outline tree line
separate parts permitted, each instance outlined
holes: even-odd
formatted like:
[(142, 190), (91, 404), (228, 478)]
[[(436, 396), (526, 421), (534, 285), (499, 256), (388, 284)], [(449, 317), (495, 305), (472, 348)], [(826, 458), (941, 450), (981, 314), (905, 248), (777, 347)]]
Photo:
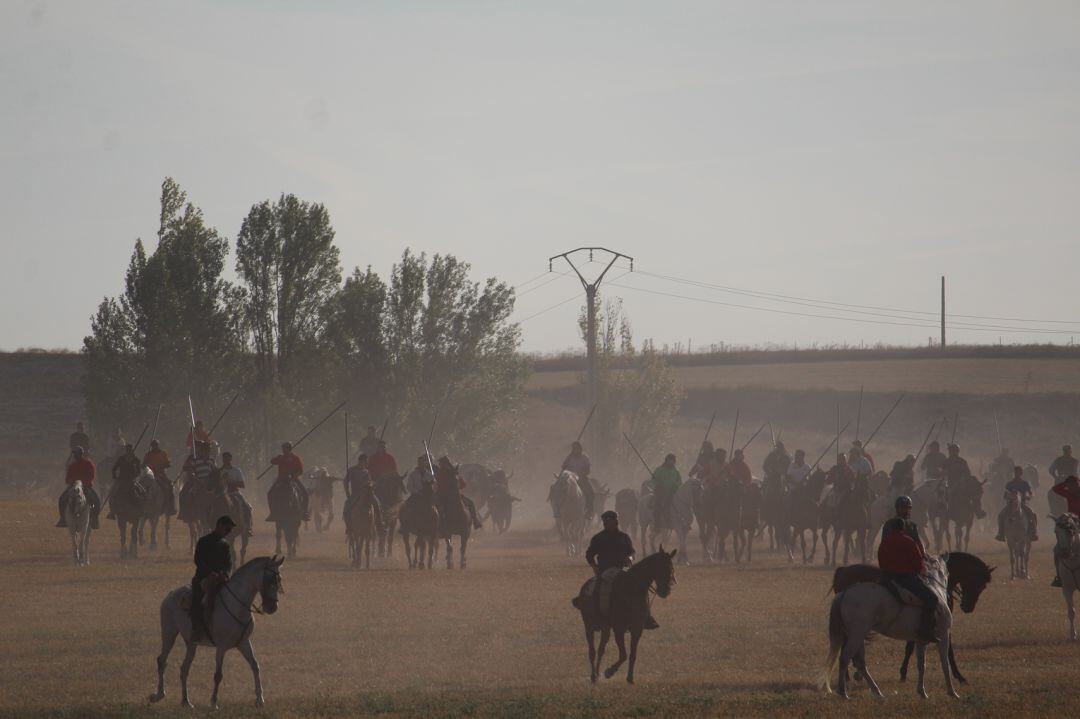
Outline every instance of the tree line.
[[(499, 460), (517, 448), (529, 366), (519, 351), (521, 332), (510, 319), (515, 300), (513, 288), (495, 278), (474, 282), (467, 263), (451, 255), (420, 255), (406, 249), (385, 278), (368, 266), (344, 276), (328, 209), (290, 194), (253, 205), (241, 224), (234, 244), (206, 222), (202, 212), (171, 177), (162, 184), (157, 239), (152, 249), (137, 240), (119, 294), (101, 301), (84, 342), (83, 385), (88, 418), (98, 438), (114, 427), (127, 428), (129, 439), (164, 406), (159, 432), (168, 447), (177, 452), (188, 425), (188, 395), (208, 427), (236, 392), (240, 396), (216, 435), (226, 438), (235, 455), (262, 462), (280, 441), (295, 438), (339, 402), (347, 401), (356, 440), (363, 424), (374, 424), (399, 446), (399, 461), (423, 449), (418, 442), (429, 433), (435, 412), (440, 415), (434, 448), (464, 457)], [(345, 459), (338, 419), (306, 442), (309, 454)], [(236, 281), (225, 277), (232, 252)]]

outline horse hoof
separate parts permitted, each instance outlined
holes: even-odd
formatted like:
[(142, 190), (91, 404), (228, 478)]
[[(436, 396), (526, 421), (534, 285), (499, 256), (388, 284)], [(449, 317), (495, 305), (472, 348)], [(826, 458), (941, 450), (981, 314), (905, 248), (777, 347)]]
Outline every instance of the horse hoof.
[(156, 703), (164, 699), (165, 695), (163, 693), (159, 694), (153, 694), (148, 697), (148, 703)]
[(181, 703), (181, 707), (185, 709), (192, 710), (195, 708), (193, 704), (189, 701), (184, 701)]
[(261, 698), (257, 698), (255, 704), (256, 708), (261, 709), (265, 707), (265, 703), (264, 699), (260, 697)]
[(635, 683), (633, 678), (628, 676), (626, 681), (629, 685), (633, 685)]
[(955, 691), (951, 691), (953, 692), (950, 692), (949, 696), (954, 699), (960, 699), (960, 695)]

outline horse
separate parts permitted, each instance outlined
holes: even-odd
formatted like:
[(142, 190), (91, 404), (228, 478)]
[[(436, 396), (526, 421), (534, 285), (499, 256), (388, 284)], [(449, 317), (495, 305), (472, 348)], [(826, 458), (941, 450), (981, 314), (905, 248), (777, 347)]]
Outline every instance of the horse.
[(73, 562), (75, 566), (84, 566), (89, 565), (89, 549), (91, 510), (81, 481), (75, 481), (68, 492), (64, 508), (64, 516), (71, 540), (73, 555)]
[[(165, 698), (164, 678), (167, 660), (178, 635), (184, 639), (186, 651), (181, 667), (181, 705), (186, 708), (193, 708), (188, 696), (188, 674), (198, 646), (213, 646), (216, 650), (216, 664), (211, 705), (218, 709), (218, 694), (223, 675), (223, 659), (230, 649), (237, 649), (252, 668), (255, 686), (256, 706), (260, 708), (265, 705), (259, 666), (252, 649), (251, 638), (254, 631), (253, 611), (269, 615), (277, 612), (279, 595), (283, 593), (280, 569), (285, 557), (276, 556), (253, 559), (239, 568), (222, 586), (215, 599), (217, 610), (205, 615), (209, 626), (205, 636), (195, 643), (191, 641), (191, 619), (188, 610), (183, 607), (185, 600), (190, 606), (191, 586), (181, 586), (169, 592), (161, 603), (160, 616), (162, 648), (157, 660), (158, 684), (156, 693), (148, 698), (152, 704)], [(253, 610), (252, 605), (257, 595), (261, 598), (262, 608)]]
[(349, 553), (352, 558), (354, 568), (360, 569), (362, 562), (366, 568), (370, 569), (371, 550), (376, 538), (376, 527), (374, 505), (376, 495), (370, 483), (366, 483), (356, 490), (357, 496), (352, 497), (347, 524), (347, 538), (349, 545)]
[(1010, 491), (1003, 517), (1003, 527), (1010, 560), (1010, 579), (1030, 579), (1029, 562), (1031, 547), (1031, 529), (1027, 515), (1023, 510), (1019, 493)]
[(600, 522), (600, 515), (605, 511), (607, 502), (611, 494), (609, 486), (590, 476), (587, 480), (593, 489), (594, 495), (592, 520), (595, 522)]
[(951, 541), (948, 530), (949, 520), (948, 498), (950, 494), (947, 483), (943, 480), (927, 480), (913, 490), (912, 496), (913, 504), (919, 504), (926, 508), (926, 526), (932, 530), (933, 534), (935, 551), (941, 551), (945, 543)]
[(625, 488), (616, 492), (614, 509), (618, 514), (622, 525), (627, 534), (632, 537), (636, 537), (638, 530), (638, 496), (636, 491), (631, 488)]
[(786, 521), (786, 500), (787, 494), (781, 477), (775, 478), (766, 478), (762, 483), (758, 491), (760, 495), (760, 519), (763, 527), (767, 532), (770, 552), (779, 551), (781, 547), (789, 544), (785, 535), (788, 529)]
[[(440, 516), (436, 503), (433, 482), (428, 481), (423, 483), (420, 490), (410, 495), (404, 502), (400, 516), (400, 531), (410, 568), (424, 569), (424, 552), (427, 551), (427, 568), (431, 570), (439, 532)], [(415, 536), (415, 553), (411, 551), (409, 535)]]
[[(865, 658), (865, 641), (872, 632), (900, 640), (916, 642), (918, 678), (917, 693), (925, 699), (925, 659), (926, 643), (919, 634), (922, 608), (901, 602), (894, 594), (895, 590), (880, 583), (863, 582), (851, 586), (837, 594), (831, 604), (827, 626), (829, 649), (821, 682), (826, 694), (831, 692), (829, 673), (839, 664), (837, 693), (847, 699), (847, 669), (852, 660), (873, 694), (879, 697), (884, 696), (868, 669)], [(945, 559), (928, 558), (925, 576), (927, 583), (940, 597), (935, 630), (942, 669), (949, 696), (958, 698), (949, 666), (948, 659), (951, 636), (952, 615), (946, 600), (948, 573)]]
[[(817, 469), (809, 475), (805, 482), (789, 491), (786, 496), (786, 530), (788, 537), (788, 553), (789, 563), (794, 561), (793, 552), (797, 538), (800, 543), (803, 564), (812, 563), (816, 554), (818, 539), (819, 517), (819, 502), (827, 475), (823, 470)], [(807, 553), (806, 531), (811, 532), (812, 546), (809, 555)]]
[[(227, 492), (213, 494), (210, 498), (209, 515), (215, 518), (227, 515), (232, 519), (236, 526), (226, 539), (229, 542), (234, 562), (239, 555), (239, 565), (244, 563), (250, 539), (249, 532), (251, 528), (243, 506), (241, 497), (236, 494)], [(241, 545), (240, 552), (237, 556), (236, 547), (236, 542), (239, 538)]]
[[(870, 514), (871, 520), (871, 532), (868, 538), (872, 546), (878, 536), (881, 528), (887, 520), (895, 516), (895, 503), (898, 496), (891, 492), (877, 497), (871, 506)], [(911, 520), (919, 527), (921, 540), (926, 548), (930, 546), (926, 527), (929, 523), (929, 508), (924, 502), (924, 497), (917, 493), (913, 492), (910, 497), (912, 504)]]
[[(649, 533), (648, 531), (652, 525), (655, 519), (653, 508), (653, 504), (654, 498), (651, 486), (648, 480), (642, 483), (637, 506), (638, 510), (637, 517), (637, 523), (640, 533), (641, 546), (643, 552), (648, 551), (649, 547), (646, 540)], [(655, 543), (652, 547), (653, 552), (655, 552)]]
[(467, 546), (473, 527), (471, 518), (462, 500), (461, 490), (456, 480), (456, 471), (453, 478), (436, 486), (436, 496), (439, 513), (439, 536), (445, 541), (447, 569), (453, 569), (453, 536), (460, 538), (459, 554), (459, 569), (466, 569), (466, 554)]
[[(955, 599), (959, 596), (962, 612), (972, 613), (983, 590), (992, 580), (992, 574), (995, 568), (987, 565), (975, 555), (964, 552), (951, 552), (943, 556), (948, 572), (946, 599), (950, 611), (954, 610)], [(835, 570), (831, 589), (835, 595), (860, 582), (879, 582), (884, 575), (879, 568), (872, 565), (862, 564), (840, 567)], [(915, 648), (915, 643), (909, 640), (905, 647), (905, 654), (900, 669), (900, 680), (906, 681), (909, 663)], [(954, 652), (955, 644), (951, 641), (948, 654), (950, 669), (954, 678), (965, 684), (966, 680), (958, 669)]]
[(560, 537), (565, 545), (567, 555), (571, 557), (579, 556), (583, 551), (585, 524), (585, 503), (577, 475), (564, 469), (559, 475), (555, 475), (556, 480), (551, 489), (550, 499)]
[(141, 484), (146, 490), (146, 496), (143, 506), (143, 510), (138, 525), (138, 537), (140, 545), (146, 545), (145, 525), (150, 524), (150, 537), (149, 548), (152, 552), (157, 550), (157, 529), (160, 518), (164, 516), (165, 520), (164, 534), (166, 547), (170, 547), (170, 524), (166, 509), (167, 498), (160, 485), (155, 474), (147, 467), (143, 467), (139, 479)]
[(183, 486), (178, 495), (178, 519), (188, 524), (190, 546), (189, 551), (193, 552), (198, 539), (211, 529), (211, 511), (210, 504), (212, 497), (212, 491), (188, 471), (181, 474), (184, 478)]
[(272, 513), (275, 523), (275, 530), (276, 554), (281, 554), (282, 550), (281, 545), (283, 537), (285, 540), (288, 558), (296, 558), (299, 541), (299, 532), (304, 513), (303, 502), (299, 489), (294, 485), (293, 481), (283, 480), (277, 480), (278, 488), (272, 487), (268, 495)]
[(513, 503), (522, 501), (511, 494), (509, 488), (503, 485), (493, 485), (487, 497), (487, 504), (493, 527), (497, 533), (502, 534), (508, 530), (512, 521)]
[(1075, 623), (1076, 614), (1072, 595), (1080, 586), (1080, 516), (1067, 512), (1054, 517), (1056, 543), (1053, 556), (1056, 569), (1061, 582), (1063, 595), (1066, 603), (1069, 625), (1069, 640), (1075, 642), (1078, 638)]
[(970, 475), (949, 485), (948, 498), (948, 518), (954, 525), (956, 549), (966, 551), (969, 545), (971, 529), (975, 519), (983, 519), (986, 515), (982, 508), (983, 486), (987, 480), (981, 481)]
[[(137, 558), (139, 541), (138, 530), (143, 519), (148, 490), (139, 480), (145, 477), (144, 473), (131, 478), (118, 480), (114, 485), (110, 499), (113, 514), (117, 522), (120, 536), (120, 559)], [(152, 473), (149, 473), (151, 484), (155, 484)]]
[(701, 537), (707, 561), (724, 561), (726, 557), (726, 540), (730, 534), (732, 541), (732, 556), (739, 561), (741, 535), (740, 531), (743, 488), (737, 479), (730, 478), (709, 482), (704, 489), (702, 499), (702, 514), (707, 523)]
[(658, 537), (665, 539), (670, 531), (674, 530), (679, 544), (680, 556), (680, 563), (688, 564), (688, 554), (686, 544), (695, 516), (695, 509), (699, 506), (703, 488), (701, 480), (692, 477), (680, 485), (671, 499), (668, 508), (668, 516), (670, 527), (659, 528), (658, 523), (654, 521), (652, 537), (652, 544), (656, 543)]
[(752, 545), (755, 535), (761, 530), (761, 513), (763, 501), (762, 489), (756, 482), (743, 489), (738, 528), (738, 545), (735, 551), (736, 562), (740, 561), (742, 553), (745, 550), (745, 558), (748, 564), (751, 560)]
[(317, 468), (312, 477), (313, 482), (312, 487), (309, 491), (309, 510), (317, 532), (319, 533), (329, 530), (334, 518), (333, 484), (343, 480), (329, 475), (325, 468)]
[[(583, 585), (577, 597), (571, 600), (572, 606), (579, 610), (587, 639), (591, 682), (595, 684), (598, 678), (604, 651), (610, 635), (614, 633), (616, 645), (619, 651), (619, 659), (605, 670), (604, 674), (609, 680), (629, 657), (626, 682), (633, 685), (638, 645), (649, 611), (649, 593), (655, 585), (655, 595), (666, 599), (676, 581), (673, 559), (678, 551), (666, 552), (661, 545), (658, 552), (648, 556), (614, 578), (610, 598), (610, 608), (604, 614), (589, 591), (590, 580)], [(630, 649), (628, 657), (625, 645), (625, 635), (630, 632)], [(595, 645), (595, 632), (600, 632), (599, 649)], [(599, 585), (592, 591), (599, 592)]]
[[(842, 492), (834, 488), (830, 494), (836, 499), (831, 500), (832, 510), (829, 519), (833, 532), (831, 563), (836, 567), (838, 559), (838, 545), (841, 538), (844, 542), (844, 563), (847, 563), (849, 555), (853, 550), (859, 553), (863, 561), (866, 561), (869, 537), (870, 517), (870, 510), (874, 498), (870, 491), (867, 477), (857, 477), (849, 490)], [(828, 497), (825, 504), (831, 503)]]
[(393, 538), (397, 528), (400, 513), (406, 494), (403, 476), (395, 474), (387, 474), (380, 477), (374, 484), (374, 494), (379, 500), (381, 507), (383, 524), (377, 528), (378, 544), (378, 557), (392, 557)]

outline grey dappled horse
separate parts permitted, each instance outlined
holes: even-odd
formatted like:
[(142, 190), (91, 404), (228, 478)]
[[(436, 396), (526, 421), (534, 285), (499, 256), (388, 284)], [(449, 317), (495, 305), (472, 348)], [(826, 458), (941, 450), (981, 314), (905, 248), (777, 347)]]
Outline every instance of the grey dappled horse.
[(73, 562), (76, 566), (85, 566), (89, 564), (89, 547), (91, 516), (91, 510), (81, 481), (75, 481), (70, 488), (64, 510), (65, 521), (72, 542)]
[(1066, 512), (1054, 518), (1056, 543), (1054, 550), (1055, 567), (1062, 584), (1062, 590), (1066, 604), (1069, 624), (1069, 640), (1075, 642), (1078, 638), (1075, 621), (1076, 614), (1074, 605), (1073, 594), (1080, 586), (1080, 518), (1073, 514)]
[(239, 568), (218, 591), (213, 612), (205, 613), (210, 631), (197, 643), (191, 643), (191, 620), (188, 610), (183, 607), (185, 600), (190, 604), (191, 588), (187, 585), (176, 588), (167, 594), (160, 607), (160, 618), (162, 649), (157, 659), (158, 681), (157, 692), (149, 697), (150, 702), (158, 702), (166, 696), (164, 677), (168, 656), (178, 636), (184, 639), (186, 651), (180, 670), (182, 706), (191, 708), (187, 683), (189, 672), (198, 646), (213, 646), (216, 650), (214, 685), (211, 701), (213, 707), (218, 708), (218, 694), (223, 675), (223, 660), (229, 649), (237, 649), (249, 664), (254, 675), (256, 702), (257, 708), (265, 705), (259, 665), (252, 649), (251, 638), (254, 631), (253, 603), (256, 597), (261, 597), (261, 612), (269, 615), (277, 611), (278, 597), (282, 592), (280, 568), (285, 559), (276, 555), (254, 559)]
[(585, 506), (584, 497), (576, 474), (568, 470), (563, 470), (559, 475), (555, 475), (556, 480), (550, 491), (550, 501), (556, 518), (556, 525), (565, 546), (567, 555), (571, 557), (579, 556), (584, 552), (585, 514)]

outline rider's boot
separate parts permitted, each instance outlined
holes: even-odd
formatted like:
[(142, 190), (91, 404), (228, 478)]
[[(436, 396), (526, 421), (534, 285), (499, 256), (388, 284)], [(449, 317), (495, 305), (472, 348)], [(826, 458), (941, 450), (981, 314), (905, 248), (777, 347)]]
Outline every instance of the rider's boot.
[(1002, 510), (1002, 511), (998, 516), (998, 531), (995, 540), (1001, 542), (1005, 542), (1006, 540), (1003, 527), (1004, 523), (1004, 514), (1006, 510)]

